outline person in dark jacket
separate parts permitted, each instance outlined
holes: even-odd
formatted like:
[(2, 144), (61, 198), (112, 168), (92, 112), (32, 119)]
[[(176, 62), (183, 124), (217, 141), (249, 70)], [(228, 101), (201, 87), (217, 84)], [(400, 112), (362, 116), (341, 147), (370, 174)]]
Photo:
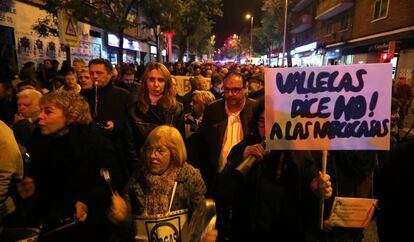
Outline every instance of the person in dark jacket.
[(328, 174), (317, 174), (313, 157), (309, 151), (276, 151), (265, 152), (262, 143), (264, 137), (264, 103), (256, 110), (251, 134), (233, 148), (228, 157), (228, 161), (223, 171), (219, 175), (219, 188), (217, 196), (222, 205), (222, 222), (225, 226), (219, 233), (221, 241), (305, 241), (306, 235), (306, 227), (311, 220), (317, 221), (317, 215), (320, 196), (326, 199), (333, 194)]
[[(100, 172), (103, 167), (110, 171), (114, 181), (119, 180), (115, 150), (109, 141), (102, 136), (90, 125), (92, 121), (87, 102), (79, 95), (64, 91), (54, 91), (42, 97), (40, 104), (39, 124), (28, 144), (27, 149), (31, 156), (32, 161), (24, 179), (18, 186), (18, 192), (23, 199), (31, 198), (33, 203), (33, 209), (28, 212), (33, 220), (32, 225), (42, 225), (43, 241), (107, 241), (108, 235), (108, 222), (105, 215), (111, 201), (110, 190)], [(68, 221), (72, 221), (76, 224), (64, 230), (46, 235), (64, 224)]]
[(414, 216), (414, 212), (412, 208), (412, 200), (407, 197), (407, 194), (412, 188), (414, 173), (414, 166), (410, 157), (412, 156), (414, 148), (414, 139), (409, 139), (392, 147), (389, 158), (383, 162), (381, 169), (381, 174), (377, 188), (379, 191), (378, 195), (379, 200), (378, 202), (379, 210), (377, 214), (378, 231), (379, 241), (406, 241), (412, 234), (412, 223), (406, 221)]
[(82, 90), (81, 94), (86, 98), (89, 104), (91, 113), (95, 123), (103, 135), (112, 141), (117, 150), (119, 158), (120, 166), (122, 170), (124, 179), (117, 186), (120, 188), (124, 186), (132, 173), (133, 168), (137, 166), (138, 158), (132, 133), (131, 121), (129, 114), (129, 109), (132, 103), (132, 98), (127, 90), (114, 86), (111, 80), (112, 76), (112, 66), (109, 61), (102, 59), (94, 59), (89, 62), (89, 70), (91, 78), (94, 84), (94, 88), (90, 89)]
[(17, 111), (17, 101), (13, 92), (13, 87), (9, 81), (1, 81), (0, 79), (0, 119), (8, 125), (12, 124), (14, 119), (14, 115)]
[(247, 98), (247, 82), (240, 74), (234, 73), (229, 73), (224, 80), (224, 98), (218, 100), (210, 104), (205, 110), (202, 122), (196, 135), (199, 148), (194, 150), (189, 150), (190, 157), (194, 157), (192, 153), (196, 152), (200, 153), (201, 160), (193, 160), (192, 162), (201, 172), (206, 183), (209, 197), (214, 196), (214, 190), (217, 185), (216, 176), (224, 167), (227, 160), (227, 156), (233, 146), (239, 142), (251, 132), (250, 129), (253, 115), (253, 111), (256, 104), (254, 100)]
[(142, 82), (139, 93), (138, 100), (132, 107), (131, 111), (131, 115), (133, 119), (135, 139), (137, 144), (137, 149), (140, 149), (150, 131), (160, 125), (170, 125), (175, 127), (179, 130), (183, 137), (185, 137), (184, 112), (183, 105), (176, 100), (171, 79), (171, 75), (167, 68), (162, 63), (153, 62), (148, 64), (142, 78)]
[(133, 102), (136, 102), (138, 99), (138, 93), (140, 84), (135, 80), (135, 69), (129, 66), (124, 66), (121, 68), (120, 75), (120, 79), (116, 82), (116, 86), (120, 87), (130, 92)]
[(259, 100), (264, 98), (264, 78), (260, 76), (251, 76), (248, 78), (249, 92), (249, 98), (251, 98), (255, 100)]
[(224, 74), (220, 73), (215, 73), (211, 78), (212, 87), (210, 89), (211, 93), (214, 95), (216, 100), (217, 100), (223, 97), (223, 86)]

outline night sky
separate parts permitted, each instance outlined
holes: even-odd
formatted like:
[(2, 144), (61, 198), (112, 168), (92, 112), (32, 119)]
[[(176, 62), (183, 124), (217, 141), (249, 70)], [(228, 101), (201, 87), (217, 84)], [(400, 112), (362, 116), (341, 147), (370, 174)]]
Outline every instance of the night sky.
[(223, 12), (223, 16), (215, 19), (216, 24), (213, 29), (212, 34), (216, 35), (216, 42), (215, 46), (218, 48), (222, 46), (226, 38), (233, 34), (239, 34), (242, 30), (246, 28), (250, 30), (250, 20), (245, 19), (245, 15), (248, 13), (253, 14), (254, 18), (254, 26), (260, 25), (260, 19), (262, 0), (223, 0), (223, 6), (222, 8)]

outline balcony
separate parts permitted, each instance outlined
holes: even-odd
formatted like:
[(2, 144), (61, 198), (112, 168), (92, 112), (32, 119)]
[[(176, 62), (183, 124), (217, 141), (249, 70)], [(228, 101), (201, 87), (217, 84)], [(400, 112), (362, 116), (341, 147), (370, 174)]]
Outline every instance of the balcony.
[(323, 1), (318, 5), (317, 10), (317, 16), (314, 18), (317, 20), (325, 20), (337, 15), (353, 7), (355, 1), (351, 0), (334, 0), (332, 1)]
[(289, 32), (292, 34), (296, 34), (304, 31), (307, 30), (312, 27), (312, 16), (307, 14), (305, 14), (301, 16), (299, 20), (299, 24), (293, 29)]
[(308, 6), (310, 4), (316, 0), (300, 0), (292, 9), (293, 12), (298, 12), (302, 10)]

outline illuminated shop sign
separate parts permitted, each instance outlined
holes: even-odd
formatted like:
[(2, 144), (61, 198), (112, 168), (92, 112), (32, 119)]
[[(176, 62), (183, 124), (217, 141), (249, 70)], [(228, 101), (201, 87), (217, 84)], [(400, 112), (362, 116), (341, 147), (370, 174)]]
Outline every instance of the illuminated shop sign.
[(152, 54), (157, 54), (157, 50), (156, 46), (151, 45), (150, 48), (151, 55)]
[(314, 42), (312, 43), (298, 47), (294, 49), (295, 54), (296, 53), (299, 53), (307, 51), (312, 51), (316, 49), (317, 48), (317, 44), (318, 43)]
[[(138, 51), (141, 51), (141, 49), (138, 41), (132, 41), (125, 38), (124, 37), (123, 48), (126, 49)], [(112, 34), (108, 34), (108, 45), (111, 46), (115, 47), (119, 47), (119, 39), (116, 35)]]

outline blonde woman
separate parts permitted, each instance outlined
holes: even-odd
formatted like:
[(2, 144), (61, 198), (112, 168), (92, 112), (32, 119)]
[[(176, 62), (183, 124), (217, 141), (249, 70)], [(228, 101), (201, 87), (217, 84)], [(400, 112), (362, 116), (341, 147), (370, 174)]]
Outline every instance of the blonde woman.
[(187, 154), (184, 142), (178, 130), (172, 126), (163, 125), (155, 128), (150, 133), (141, 149), (141, 158), (143, 162), (143, 166), (131, 179), (126, 187), (123, 200), (117, 193), (113, 198), (113, 204), (109, 213), (111, 220), (117, 223), (133, 222), (135, 230), (135, 240), (140, 241), (159, 241), (166, 237), (172, 236), (178, 241), (201, 241), (203, 207), (206, 190), (204, 182), (198, 169), (186, 163)]
[(138, 148), (141, 147), (146, 137), (153, 128), (162, 125), (170, 125), (176, 127), (184, 137), (184, 112), (183, 105), (176, 100), (175, 93), (171, 78), (171, 74), (163, 64), (154, 62), (148, 64), (142, 78), (142, 83), (139, 91), (137, 103), (132, 107), (131, 114), (133, 118), (136, 139), (138, 143)]
[[(22, 183), (18, 185), (19, 194), (23, 199), (32, 197), (33, 205), (33, 210), (27, 211), (27, 216), (33, 217), (36, 225), (43, 225), (42, 232), (53, 230), (62, 225), (57, 221), (64, 221), (73, 219), (74, 225), (69, 229), (64, 230), (49, 237), (50, 241), (107, 241), (109, 236), (105, 220), (105, 212), (110, 203), (110, 192), (99, 172), (102, 167), (112, 167), (116, 162), (116, 154), (111, 144), (89, 125), (92, 121), (88, 103), (80, 96), (71, 92), (63, 91), (54, 91), (43, 96), (40, 101), (40, 110), (38, 128), (34, 132), (27, 146), (27, 150), (31, 155), (32, 163)], [(117, 175), (113, 173), (113, 178), (117, 181)]]

